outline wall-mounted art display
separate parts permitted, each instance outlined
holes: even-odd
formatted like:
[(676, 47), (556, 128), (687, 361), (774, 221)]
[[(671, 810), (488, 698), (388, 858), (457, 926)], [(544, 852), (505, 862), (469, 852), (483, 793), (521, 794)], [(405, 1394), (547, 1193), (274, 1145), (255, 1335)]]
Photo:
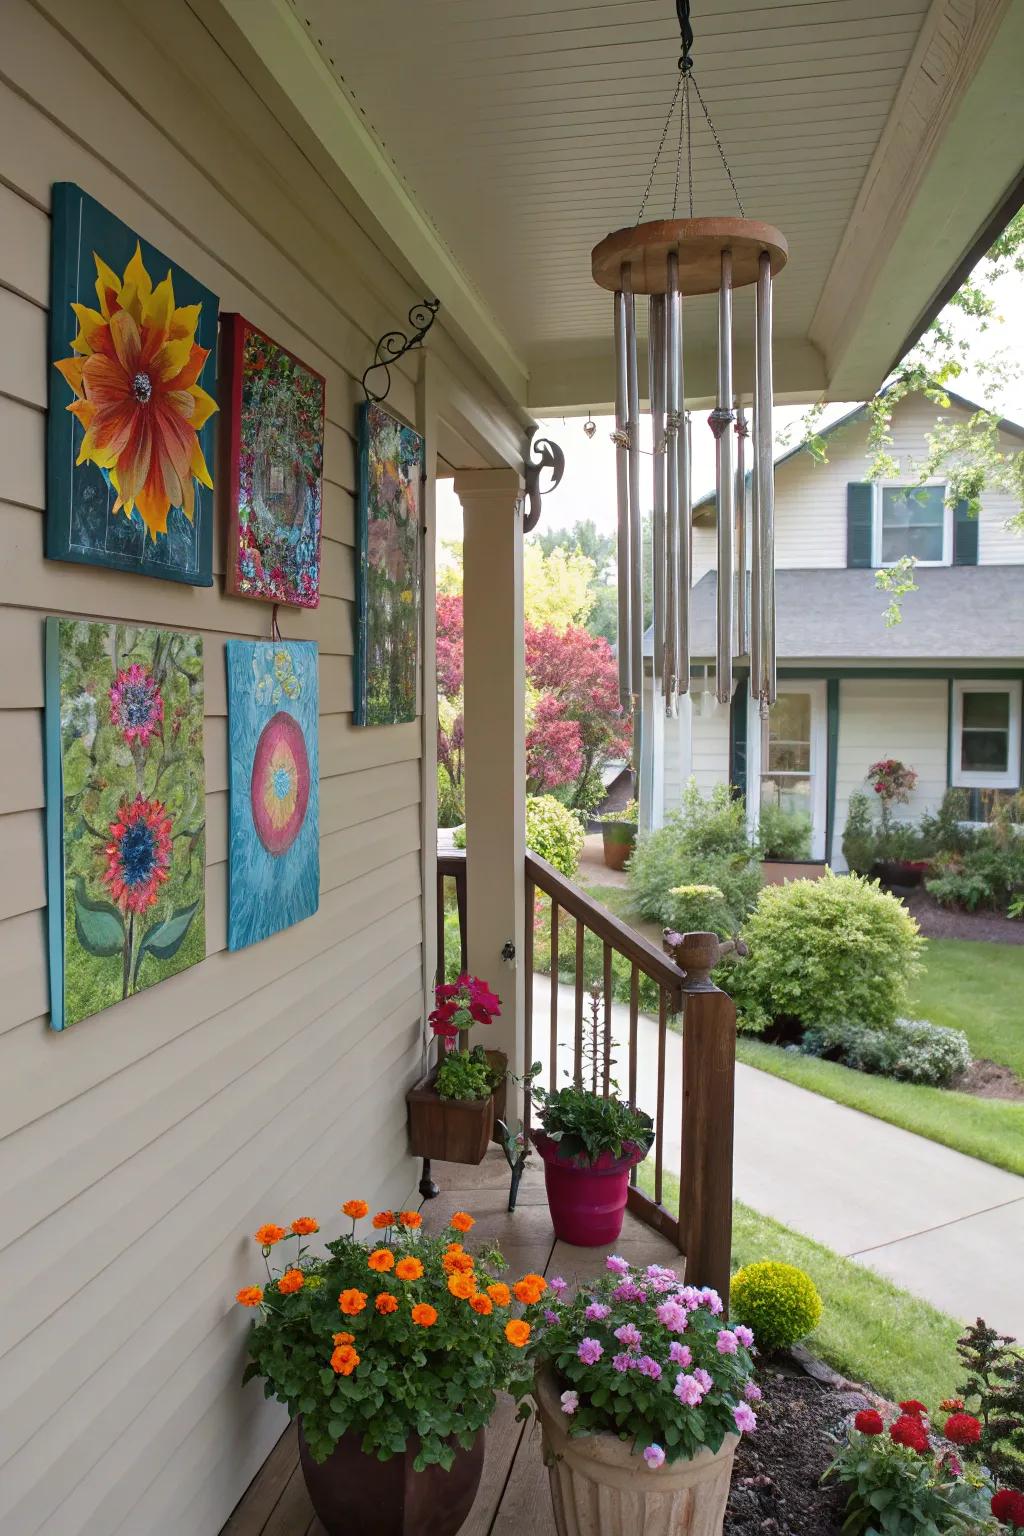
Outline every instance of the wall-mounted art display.
[(226, 587), (234, 595), (311, 608), (319, 604), (325, 379), (238, 314), (225, 314), (221, 324), (221, 454), (217, 480), (227, 508)]
[(52, 617), (46, 620), (46, 805), (51, 1025), (58, 1031), (200, 962), (205, 957), (205, 788), (203, 746), (203, 637), (194, 634)]
[(48, 420), (46, 553), (50, 558), (102, 566), (198, 585), (212, 585), (214, 401), (218, 298), (74, 184), (58, 182), (53, 190), (50, 407)]
[(229, 640), (227, 644), (228, 728), (230, 767), (229, 911), (228, 946), (232, 951), (251, 945), (317, 912), (319, 901), (318, 647), (312, 642)]
[(422, 581), (422, 485), (424, 473), (424, 442), (420, 435), (394, 418), (377, 402), (367, 402), (360, 411), (357, 593), (358, 605), (355, 670), (354, 716), (357, 726), (411, 722), (416, 716)]

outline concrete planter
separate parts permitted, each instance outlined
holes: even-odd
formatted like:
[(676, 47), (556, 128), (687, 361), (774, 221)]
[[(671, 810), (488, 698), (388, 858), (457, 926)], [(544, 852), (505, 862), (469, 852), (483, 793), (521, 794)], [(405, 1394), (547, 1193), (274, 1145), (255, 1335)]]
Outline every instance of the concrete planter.
[(705, 1536), (721, 1536), (738, 1436), (729, 1434), (717, 1454), (703, 1449), (695, 1458), (652, 1470), (631, 1449), (631, 1443), (608, 1434), (572, 1438), (568, 1435), (556, 1379), (550, 1371), (542, 1369), (535, 1380), (534, 1395), (543, 1432), (545, 1461), (548, 1467), (557, 1536)]

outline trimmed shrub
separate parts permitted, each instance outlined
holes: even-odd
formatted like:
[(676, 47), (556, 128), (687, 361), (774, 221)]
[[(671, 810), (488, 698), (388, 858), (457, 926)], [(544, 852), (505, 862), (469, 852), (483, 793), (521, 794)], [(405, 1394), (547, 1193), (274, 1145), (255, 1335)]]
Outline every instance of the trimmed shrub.
[(863, 791), (856, 791), (849, 796), (847, 817), (842, 842), (843, 855), (852, 873), (868, 875), (877, 856), (877, 837), (873, 821), (871, 801)]
[(581, 820), (551, 795), (526, 798), (526, 844), (531, 851), (545, 859), (569, 879), (576, 874), (585, 841), (585, 832)]
[(789, 1347), (812, 1332), (820, 1322), (823, 1312), (822, 1299), (810, 1276), (795, 1266), (776, 1261), (760, 1261), (743, 1267), (733, 1277), (731, 1285), (731, 1318), (753, 1329), (756, 1346), (766, 1355)]
[(804, 813), (787, 812), (770, 803), (761, 807), (758, 829), (758, 846), (762, 858), (780, 861), (797, 861), (810, 859), (812, 819)]
[(643, 916), (664, 925), (672, 925), (675, 900), (671, 893), (680, 886), (711, 885), (721, 890), (725, 905), (726, 932), (735, 932), (756, 900), (760, 885), (760, 871), (746, 832), (744, 805), (724, 786), (717, 786), (709, 798), (703, 798), (692, 780), (684, 793), (680, 809), (670, 814), (662, 828), (639, 838), (629, 864), (629, 884), (634, 903)]
[(804, 1034), (800, 1049), (806, 1054), (830, 1057), (856, 1070), (914, 1083), (945, 1087), (970, 1066), (972, 1060), (968, 1039), (962, 1031), (934, 1025), (928, 1021), (899, 1018), (887, 1028), (874, 1028), (855, 1025), (828, 1032), (809, 1030)]
[(750, 953), (742, 963), (723, 968), (720, 982), (734, 997), (741, 1016), (740, 1025), (749, 1032), (760, 1032), (778, 1022), (797, 1023), (807, 1029), (843, 1029), (850, 1019), (870, 1027), (890, 1027), (906, 1007), (909, 985), (918, 972), (923, 943), (915, 921), (895, 897), (859, 876), (835, 876), (829, 872), (818, 881), (802, 880), (764, 888), (742, 932)]

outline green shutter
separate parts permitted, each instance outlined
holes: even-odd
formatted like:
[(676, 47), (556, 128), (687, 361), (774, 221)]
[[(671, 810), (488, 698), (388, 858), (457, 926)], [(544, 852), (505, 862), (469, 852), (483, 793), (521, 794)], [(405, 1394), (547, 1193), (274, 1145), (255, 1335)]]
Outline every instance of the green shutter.
[(979, 520), (977, 516), (971, 516), (968, 502), (962, 498), (956, 505), (954, 513), (953, 558), (953, 565), (977, 565), (979, 548)]
[(730, 783), (735, 793), (741, 798), (745, 798), (747, 791), (747, 684), (742, 678), (737, 684), (730, 704)]
[(839, 677), (830, 677), (827, 681), (827, 741), (826, 784), (826, 823), (825, 860), (831, 864), (835, 825), (838, 753), (840, 684)]
[(871, 568), (873, 490), (872, 483), (850, 482), (847, 491), (847, 567)]

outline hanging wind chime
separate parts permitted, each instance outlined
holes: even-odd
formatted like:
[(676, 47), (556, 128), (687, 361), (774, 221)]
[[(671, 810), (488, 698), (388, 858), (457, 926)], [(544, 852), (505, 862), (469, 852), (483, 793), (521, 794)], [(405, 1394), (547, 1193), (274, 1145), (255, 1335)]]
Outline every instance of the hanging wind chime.
[[(772, 409), (772, 280), (788, 259), (787, 241), (775, 227), (745, 217), (730, 168), (693, 73), (689, 0), (675, 0), (683, 48), (675, 90), (635, 225), (608, 235), (591, 252), (594, 281), (614, 294), (616, 455), (618, 522), (618, 661), (621, 704), (634, 718), (634, 768), (639, 767), (644, 677), (643, 550), (637, 296), (648, 295), (647, 382), (653, 446), (652, 520), (653, 658), (654, 706), (673, 716), (690, 686), (691, 495), (692, 423), (685, 406), (685, 298), (718, 293), (718, 358), (716, 404), (707, 420), (716, 442), (717, 590), (716, 695), (725, 704), (733, 694), (733, 658), (749, 656), (751, 694), (765, 711), (775, 701), (774, 504)], [(740, 217), (694, 217), (690, 91), (697, 97), (736, 199)], [(747, 285), (756, 286), (750, 519), (746, 516), (746, 413), (737, 407), (733, 374), (733, 291)], [(678, 106), (679, 130), (671, 218), (644, 221), (656, 171)], [(689, 217), (676, 217), (684, 143), (688, 165)]]

